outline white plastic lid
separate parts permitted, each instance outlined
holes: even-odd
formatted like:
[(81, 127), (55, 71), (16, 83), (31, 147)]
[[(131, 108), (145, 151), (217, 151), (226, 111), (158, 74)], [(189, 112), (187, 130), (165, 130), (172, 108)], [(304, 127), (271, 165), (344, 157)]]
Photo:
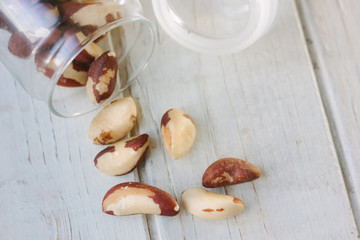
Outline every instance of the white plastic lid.
[(277, 14), (278, 8), (281, 0), (152, 0), (154, 12), (160, 25), (172, 38), (182, 45), (195, 51), (207, 53), (220, 54), (229, 54), (246, 48), (252, 44), (267, 32), (274, 21)]

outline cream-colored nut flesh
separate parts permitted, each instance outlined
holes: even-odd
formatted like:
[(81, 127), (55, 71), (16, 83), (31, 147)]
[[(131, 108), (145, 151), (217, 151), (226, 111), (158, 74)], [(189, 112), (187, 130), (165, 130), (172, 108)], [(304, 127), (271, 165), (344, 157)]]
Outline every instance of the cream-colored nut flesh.
[(138, 182), (125, 182), (127, 183), (122, 183), (113, 187), (108, 191), (104, 197), (102, 205), (102, 210), (106, 213), (112, 215), (121, 216), (139, 214), (153, 214), (167, 216), (176, 216), (179, 212), (180, 208), (176, 200), (171, 195), (164, 191), (155, 187), (145, 184)]
[(134, 101), (131, 97), (126, 97), (114, 101), (104, 107), (94, 118), (90, 125), (88, 133), (89, 137), (93, 142), (95, 144), (104, 145), (113, 143), (119, 140), (127, 135), (133, 127), (136, 121), (137, 113), (136, 105)]
[(102, 151), (96, 156), (94, 161), (97, 168), (102, 172), (108, 175), (115, 176), (122, 175), (128, 173), (133, 170), (144, 156), (149, 146), (150, 142), (150, 138), (147, 134), (143, 134), (138, 136), (118, 142), (108, 147)]
[(169, 109), (163, 116), (161, 122), (161, 130), (162, 140), (166, 150), (172, 158), (176, 159), (180, 158), (186, 154), (191, 148), (194, 142), (196, 135), (196, 128), (194, 122), (190, 116), (179, 110), (175, 109)]
[(208, 220), (219, 220), (228, 218), (232, 217), (236, 215), (242, 211), (244, 207), (244, 203), (240, 199), (230, 196), (220, 194), (216, 193), (200, 188), (190, 188), (182, 193), (182, 201), (185, 208), (192, 214), (197, 217), (201, 219)]

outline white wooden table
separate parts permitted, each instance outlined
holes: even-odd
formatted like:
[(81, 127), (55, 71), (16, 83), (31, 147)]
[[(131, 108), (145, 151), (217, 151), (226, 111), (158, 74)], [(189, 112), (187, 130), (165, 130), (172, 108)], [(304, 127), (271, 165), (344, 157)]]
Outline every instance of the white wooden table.
[[(215, 57), (192, 52), (178, 45), (159, 28), (159, 44), (149, 66), (131, 88), (131, 94), (136, 101), (140, 114), (136, 128), (131, 134), (147, 133), (152, 137), (151, 148), (146, 160), (133, 173), (120, 177), (107, 177), (94, 167), (93, 158), (102, 147), (94, 146), (87, 137), (87, 130), (94, 113), (72, 119), (62, 119), (51, 114), (45, 104), (32, 99), (1, 65), (0, 112), (0, 239), (232, 239), (340, 239), (358, 239), (360, 224), (360, 97), (360, 14), (360, 0), (285, 0), (285, 5), (277, 24), (269, 34), (247, 50), (229, 56)], [(181, 192), (190, 187), (200, 187), (202, 174), (209, 164), (220, 158), (229, 156), (243, 158), (262, 168), (263, 176), (254, 182), (213, 190), (238, 197), (247, 205), (242, 213), (228, 220), (210, 222), (197, 219), (182, 209), (179, 215), (173, 218), (149, 215), (145, 216), (112, 217), (101, 212), (101, 201), (106, 191), (115, 184), (127, 181), (141, 181), (161, 188), (180, 200)], [(192, 116), (197, 125), (198, 135), (194, 146), (190, 153), (180, 160), (172, 160), (166, 153), (161, 143), (159, 126), (162, 114), (170, 108), (180, 108)], [(142, 0), (146, 15), (155, 22), (149, 1)]]

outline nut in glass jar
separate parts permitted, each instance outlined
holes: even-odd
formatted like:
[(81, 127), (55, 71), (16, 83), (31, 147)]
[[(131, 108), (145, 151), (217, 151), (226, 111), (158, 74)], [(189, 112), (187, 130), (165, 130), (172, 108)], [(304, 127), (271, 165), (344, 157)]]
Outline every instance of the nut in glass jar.
[[(71, 117), (86, 113), (116, 98), (135, 78), (146, 65), (153, 51), (156, 40), (155, 28), (151, 22), (142, 16), (141, 4), (136, 0), (127, 0), (117, 1), (105, 0), (99, 1), (87, 0), (3, 0), (0, 3), (0, 52), (2, 61), (22, 85), (33, 97), (47, 102), (52, 112), (63, 117)], [(86, 90), (89, 70), (93, 62), (97, 61), (101, 65), (102, 58), (99, 57), (110, 50), (115, 59), (113, 63), (118, 64), (111, 83), (112, 91), (100, 102), (95, 102), (90, 100)], [(102, 90), (107, 83), (107, 75), (100, 72), (98, 76), (104, 76), (104, 79), (98, 79), (102, 84)]]

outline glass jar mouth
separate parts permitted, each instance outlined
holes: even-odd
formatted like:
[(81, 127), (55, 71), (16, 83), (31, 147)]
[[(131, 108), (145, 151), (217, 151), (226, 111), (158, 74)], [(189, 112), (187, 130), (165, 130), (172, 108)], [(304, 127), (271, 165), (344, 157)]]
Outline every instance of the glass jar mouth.
[[(267, 32), (272, 25), (278, 12), (278, 8), (282, 0), (247, 0), (242, 10), (237, 8), (238, 12), (242, 11), (246, 13), (242, 20), (234, 17), (235, 14), (229, 15), (230, 11), (218, 16), (215, 15), (223, 10), (216, 8), (215, 10), (210, 7), (202, 6), (220, 2), (220, 1), (187, 1), (187, 3), (196, 4), (196, 2), (200, 4), (198, 8), (188, 5), (186, 7), (183, 1), (181, 5), (178, 0), (152, 0), (154, 12), (157, 19), (162, 28), (176, 41), (185, 47), (198, 52), (220, 55), (225, 54), (230, 54), (247, 48)], [(190, 20), (191, 15), (186, 12), (192, 12), (196, 19)], [(237, 24), (242, 26), (238, 28)], [(232, 17), (236, 19), (229, 19)], [(234, 1), (228, 1), (229, 3)]]
[[(144, 70), (148, 64), (148, 62), (154, 52), (157, 39), (156, 29), (153, 23), (146, 18), (134, 16), (135, 17), (126, 17), (116, 20), (101, 27), (87, 36), (69, 56), (56, 71), (51, 79), (52, 83), (47, 100), (51, 112), (56, 115), (62, 117), (67, 118), (79, 116), (95, 110), (112, 101), (117, 97), (134, 82), (138, 74)], [(147, 50), (142, 56), (141, 62), (132, 72), (128, 78), (126, 83), (119, 88), (116, 93), (114, 92), (109, 99), (99, 105), (93, 104), (91, 108), (84, 110), (68, 113), (61, 112), (54, 104), (54, 96), (55, 90), (60, 86), (57, 86), (57, 82), (65, 70), (72, 62), (80, 52), (84, 50), (88, 45), (107, 33), (117, 28), (128, 25), (129, 24), (138, 24), (145, 27), (149, 34), (150, 41), (146, 42)], [(122, 55), (118, 57), (118, 64), (126, 58), (135, 47), (135, 40), (136, 42), (141, 31), (138, 31), (132, 44), (128, 46)], [(84, 88), (83, 91), (87, 92)]]

